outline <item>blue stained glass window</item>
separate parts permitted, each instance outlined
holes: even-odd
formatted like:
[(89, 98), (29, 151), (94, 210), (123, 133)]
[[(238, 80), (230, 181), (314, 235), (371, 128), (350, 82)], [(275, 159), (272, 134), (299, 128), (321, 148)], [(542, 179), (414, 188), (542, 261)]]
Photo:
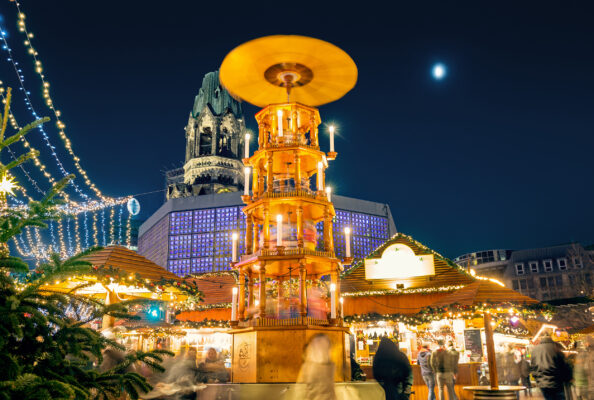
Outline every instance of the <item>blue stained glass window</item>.
[(179, 235), (177, 236), (171, 236), (169, 246), (169, 259), (189, 258), (191, 254), (192, 242), (192, 235)]
[(182, 276), (186, 275), (190, 273), (190, 267), (191, 263), (190, 259), (176, 259), (174, 260), (169, 260), (168, 266), (168, 270), (178, 275)]
[(194, 221), (194, 227), (193, 232), (197, 233), (201, 233), (212, 232), (214, 229), (215, 213), (216, 209), (205, 209), (201, 210), (196, 210), (193, 215)]
[(213, 255), (213, 243), (214, 235), (211, 231), (211, 233), (207, 233), (195, 234), (192, 237), (192, 257), (204, 257)]
[(237, 229), (238, 221), (238, 207), (227, 207), (223, 208), (216, 209), (216, 216), (215, 229), (216, 231)]
[(370, 239), (365, 237), (356, 236), (352, 238), (353, 242), (353, 256), (356, 258), (363, 258), (367, 256), (371, 251), (371, 246)]
[(200, 273), (211, 272), (212, 270), (212, 265), (213, 261), (212, 257), (202, 257), (200, 258), (192, 258), (192, 273)]
[(232, 240), (230, 231), (224, 231), (222, 232), (216, 232), (215, 235), (214, 251), (215, 255), (230, 255), (232, 251)]
[(352, 229), (353, 235), (358, 235), (365, 236), (369, 235), (369, 223), (370, 225), (369, 215), (360, 213), (352, 213)]
[(191, 233), (192, 229), (192, 211), (187, 211), (183, 212), (175, 212), (171, 213), (170, 224), (170, 234), (175, 235), (182, 234)]
[(222, 271), (229, 270), (232, 268), (230, 267), (231, 257), (229, 256), (224, 256), (220, 257), (215, 257), (213, 265), (214, 266), (213, 270), (216, 271)]

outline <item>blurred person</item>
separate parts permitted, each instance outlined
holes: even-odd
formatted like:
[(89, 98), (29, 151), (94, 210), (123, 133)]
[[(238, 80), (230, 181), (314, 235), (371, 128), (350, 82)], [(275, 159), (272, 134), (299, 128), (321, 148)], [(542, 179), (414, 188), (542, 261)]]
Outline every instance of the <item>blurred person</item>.
[(320, 288), (316, 287), (311, 287), (307, 289), (307, 316), (317, 319), (326, 319), (329, 312), (326, 299), (323, 292)]
[(530, 398), (532, 395), (530, 376), (530, 365), (528, 361), (524, 355), (520, 354), (520, 357), (518, 363), (518, 368), (520, 376), (520, 381), (521, 385), (525, 387), (525, 392)]
[(215, 349), (211, 347), (207, 350), (205, 359), (198, 366), (198, 381), (205, 383), (211, 383), (228, 382), (229, 378), (229, 374), (224, 364), (224, 361), (220, 359), (219, 355)]
[(304, 350), (304, 361), (301, 367), (297, 380), (296, 390), (299, 395), (295, 398), (310, 400), (336, 400), (334, 382), (335, 366), (330, 357), (331, 341), (325, 334), (317, 334), (310, 339)]
[(417, 362), (420, 367), (423, 380), (428, 388), (428, 400), (435, 400), (436, 398), (434, 388), (435, 390), (435, 374), (431, 366), (430, 362), (431, 356), (431, 352), (428, 343), (423, 343), (420, 351), (418, 355)]
[(444, 390), (444, 386), (446, 386), (448, 391), (448, 400), (457, 400), (457, 397), (455, 393), (454, 383), (455, 379), (455, 372), (457, 372), (457, 361), (454, 366), (452, 354), (444, 348), (444, 339), (438, 339), (437, 342), (439, 348), (432, 353), (430, 363), (431, 361), (431, 366), (436, 375), (436, 379), (438, 387), (438, 396), (439, 400), (445, 400)]
[[(448, 342), (448, 348), (449, 356), (450, 368), (453, 372), (454, 387), (455, 387), (455, 383), (457, 379), (458, 373), (458, 367), (460, 355), (458, 351), (457, 351), (455, 347), (455, 343), (451, 340), (449, 341)], [(454, 399), (457, 400), (458, 398), (454, 389)]]
[(559, 347), (550, 336), (543, 336), (539, 344), (533, 347), (531, 354), (531, 371), (536, 381), (537, 386), (539, 387), (545, 400), (565, 400), (565, 385), (570, 382), (572, 375), (571, 367)]
[(594, 337), (588, 336), (578, 349), (578, 353), (575, 361), (574, 374), (574, 381), (578, 400), (590, 400), (594, 399)]
[(373, 360), (373, 374), (375, 378), (383, 388), (385, 392), (386, 400), (405, 400), (409, 398), (413, 381), (412, 369), (407, 356), (399, 350), (398, 345), (394, 342), (386, 337), (382, 337)]

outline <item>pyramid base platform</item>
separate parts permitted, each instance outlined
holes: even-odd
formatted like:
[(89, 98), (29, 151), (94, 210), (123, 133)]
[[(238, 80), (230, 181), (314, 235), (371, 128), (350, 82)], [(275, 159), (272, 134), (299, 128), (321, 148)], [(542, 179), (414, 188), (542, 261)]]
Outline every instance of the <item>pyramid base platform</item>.
[(332, 342), (331, 359), (336, 366), (335, 375), (335, 382), (350, 382), (350, 352), (348, 332), (348, 328), (333, 326), (319, 326), (297, 325), (295, 326), (262, 326), (241, 328), (230, 331), (232, 338), (232, 365), (231, 382), (236, 383), (292, 383), (296, 382), (303, 359), (303, 351), (310, 338), (317, 334), (325, 334)]

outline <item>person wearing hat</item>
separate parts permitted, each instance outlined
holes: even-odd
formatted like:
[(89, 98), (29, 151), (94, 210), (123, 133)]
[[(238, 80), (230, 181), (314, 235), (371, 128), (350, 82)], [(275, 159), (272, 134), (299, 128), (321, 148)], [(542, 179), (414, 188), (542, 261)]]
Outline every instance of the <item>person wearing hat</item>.
[(424, 342), (418, 355), (417, 362), (421, 369), (422, 377), (424, 381), (428, 388), (428, 400), (435, 400), (436, 398), (434, 390), (435, 386), (435, 375), (430, 363), (431, 356), (431, 352), (429, 347), (429, 343)]

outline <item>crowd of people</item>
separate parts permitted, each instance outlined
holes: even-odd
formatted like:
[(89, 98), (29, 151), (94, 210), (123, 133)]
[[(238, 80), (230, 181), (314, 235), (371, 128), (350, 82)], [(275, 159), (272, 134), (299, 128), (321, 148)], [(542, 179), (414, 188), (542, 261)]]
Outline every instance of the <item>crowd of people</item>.
[[(537, 345), (531, 346), (524, 352), (508, 347), (498, 354), (496, 360), (500, 385), (524, 386), (527, 397), (532, 395), (531, 375), (545, 400), (594, 400), (594, 337), (587, 337), (568, 358), (564, 353), (560, 345), (549, 336), (543, 336)], [(181, 399), (186, 391), (191, 399), (204, 383), (223, 383), (229, 381), (229, 373), (217, 351), (209, 348), (200, 361), (194, 347), (184, 348), (177, 356), (165, 359), (166, 372), (160, 374), (141, 370), (133, 371), (145, 375), (155, 389), (148, 398), (166, 398), (172, 394)], [(334, 381), (335, 365), (331, 360), (331, 340), (325, 335), (319, 334), (312, 337), (304, 350), (303, 363), (297, 380), (296, 391), (299, 399), (336, 400)], [(435, 349), (431, 350), (432, 343), (423, 343), (418, 354), (417, 360), (423, 380), (428, 389), (428, 400), (436, 400), (436, 385), (438, 400), (458, 400), (454, 387), (458, 376), (459, 354), (452, 341), (437, 340), (433, 345)], [(373, 376), (384, 390), (386, 400), (408, 400), (412, 392), (413, 382), (412, 366), (408, 358), (398, 347), (398, 343), (382, 336), (373, 361)], [(123, 361), (124, 354), (114, 349), (107, 349), (100, 369), (106, 370)], [(352, 367), (357, 364), (351, 359)]]

